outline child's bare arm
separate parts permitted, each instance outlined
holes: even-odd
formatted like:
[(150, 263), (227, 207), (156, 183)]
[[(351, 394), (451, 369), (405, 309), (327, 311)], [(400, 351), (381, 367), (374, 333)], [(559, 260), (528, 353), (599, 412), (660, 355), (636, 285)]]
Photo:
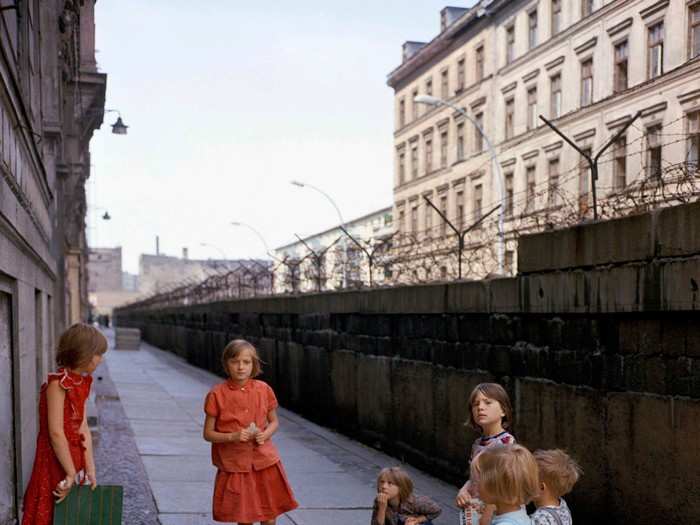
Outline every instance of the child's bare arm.
[(85, 472), (90, 482), (90, 484), (93, 490), (97, 487), (96, 474), (96, 469), (94, 459), (92, 436), (87, 421), (87, 409), (84, 412), (84, 417), (80, 427), (80, 433), (84, 436), (85, 452)]
[(465, 508), (469, 503), (471, 499), (471, 496), (469, 492), (470, 481), (468, 480), (462, 487), (458, 492), (456, 499), (457, 505), (461, 508)]
[(482, 513), (479, 521), (479, 525), (490, 525), (494, 514), (496, 509), (495, 505), (485, 505), (484, 509)]
[(51, 445), (63, 469), (66, 473), (67, 477), (74, 478), (76, 474), (76, 470), (72, 459), (68, 442), (64, 430), (64, 403), (66, 394), (64, 389), (60, 385), (58, 381), (51, 381), (47, 388), (48, 427)]
[(278, 430), (279, 426), (278, 415), (277, 417), (276, 409), (273, 409), (268, 412), (267, 417), (268, 423), (264, 431), (258, 433), (255, 437), (257, 443), (262, 444), (269, 439)]
[(250, 432), (244, 429), (238, 432), (228, 433), (219, 432), (215, 430), (216, 418), (207, 414), (205, 420), (203, 432), (203, 438), (207, 441), (213, 443), (248, 442), (251, 436)]

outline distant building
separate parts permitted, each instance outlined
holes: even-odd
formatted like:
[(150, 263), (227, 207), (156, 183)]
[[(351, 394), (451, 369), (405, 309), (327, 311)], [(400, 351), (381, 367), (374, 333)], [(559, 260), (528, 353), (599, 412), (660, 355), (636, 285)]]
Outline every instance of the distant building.
[(90, 248), (88, 255), (88, 288), (89, 292), (95, 292), (108, 290), (113, 291), (123, 289), (122, 276), (122, 250), (120, 246), (116, 248)]
[(139, 257), (139, 274), (138, 281), (140, 294), (145, 297), (165, 290), (181, 284), (200, 282), (213, 275), (223, 274), (243, 268), (259, 268), (265, 271), (269, 269), (269, 261), (241, 260), (214, 259), (194, 260), (187, 257), (187, 249), (183, 249), (183, 258), (165, 255), (156, 255), (144, 254)]
[[(352, 240), (347, 237), (338, 225), (329, 229), (277, 248), (273, 252), (277, 260), (273, 262), (275, 269), (274, 286), (276, 293), (322, 291), (342, 288), (344, 282), (347, 287), (361, 287), (369, 284), (369, 269), (367, 256)], [(373, 284), (384, 284), (388, 270), (382, 257), (394, 231), (394, 224), (391, 206), (349, 221), (345, 225), (346, 230), (371, 253), (377, 251), (377, 263), (373, 270)], [(343, 271), (345, 260), (345, 274)]]
[[(466, 277), (479, 278), (497, 271), (500, 247), (496, 228), (501, 210), (504, 216), (505, 249), (502, 253), (503, 273), (512, 274), (516, 271), (517, 238), (524, 233), (565, 226), (592, 217), (593, 196), (589, 163), (539, 118), (548, 118), (587, 154), (595, 154), (638, 113), (642, 114), (600, 158), (597, 189), (600, 218), (608, 218), (661, 205), (673, 204), (697, 195), (700, 142), (700, 2), (644, 0), (624, 1), (582, 0), (561, 1), (481, 0), (469, 9), (447, 7), (440, 12), (440, 32), (429, 42), (405, 42), (402, 63), (388, 74), (388, 84), (394, 91), (394, 209), (401, 240), (417, 258), (432, 257), (431, 263), (404, 273), (420, 280), (456, 277), (456, 237), (425, 197), (460, 230), (477, 224), (466, 237)], [(471, 121), (453, 108), (421, 104), (415, 100), (418, 95), (436, 97), (466, 111)], [(492, 163), (488, 144), (475, 126), (476, 122), (495, 147), (502, 178)], [(502, 207), (482, 223), (478, 222), (500, 203)]]

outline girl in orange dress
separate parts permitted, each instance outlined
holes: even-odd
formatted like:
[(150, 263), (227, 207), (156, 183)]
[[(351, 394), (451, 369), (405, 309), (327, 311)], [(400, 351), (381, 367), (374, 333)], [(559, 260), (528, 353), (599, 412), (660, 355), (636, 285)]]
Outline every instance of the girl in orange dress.
[(206, 415), (203, 435), (205, 440), (212, 443), (212, 462), (217, 468), (213, 499), (213, 518), (217, 521), (249, 525), (256, 522), (266, 525), (274, 525), (276, 517), (297, 507), (277, 450), (270, 439), (279, 426), (276, 410), (278, 405), (274, 392), (268, 384), (253, 378), (261, 374), (261, 365), (256, 349), (247, 341), (239, 339), (230, 342), (223, 351), (222, 364), (228, 375), (228, 380), (213, 387), (207, 395), (204, 408)]
[(57, 373), (49, 373), (47, 381), (41, 387), (39, 407), (39, 428), (34, 465), (30, 480), (24, 496), (22, 525), (49, 525), (53, 522), (54, 496), (58, 503), (65, 498), (78, 478), (96, 488), (96, 479), (91, 436), (87, 423), (85, 407), (92, 381), (91, 374), (101, 362), (103, 354), (107, 351), (107, 340), (95, 327), (80, 323), (72, 326), (61, 335), (56, 353)]

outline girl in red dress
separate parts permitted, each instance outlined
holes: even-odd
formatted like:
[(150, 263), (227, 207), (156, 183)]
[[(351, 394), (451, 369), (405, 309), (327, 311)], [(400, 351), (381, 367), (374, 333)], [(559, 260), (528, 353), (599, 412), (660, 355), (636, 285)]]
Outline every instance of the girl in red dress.
[(96, 488), (96, 479), (91, 436), (87, 423), (85, 407), (92, 381), (91, 373), (96, 369), (107, 349), (107, 340), (95, 327), (80, 323), (72, 326), (61, 335), (56, 353), (57, 373), (49, 373), (47, 381), (41, 387), (39, 407), (39, 431), (32, 474), (24, 496), (22, 525), (50, 525), (53, 521), (54, 497), (58, 503), (65, 498), (76, 481), (76, 477)]
[(243, 525), (259, 522), (264, 525), (274, 525), (276, 517), (297, 507), (277, 450), (270, 440), (279, 425), (276, 410), (278, 404), (273, 390), (264, 382), (253, 378), (261, 373), (260, 359), (255, 348), (247, 341), (240, 339), (229, 343), (223, 351), (222, 364), (229, 377), (227, 381), (214, 386), (207, 395), (204, 408), (206, 415), (203, 435), (205, 440), (212, 443), (212, 462), (217, 468), (213, 499), (213, 517), (215, 521), (234, 522)]

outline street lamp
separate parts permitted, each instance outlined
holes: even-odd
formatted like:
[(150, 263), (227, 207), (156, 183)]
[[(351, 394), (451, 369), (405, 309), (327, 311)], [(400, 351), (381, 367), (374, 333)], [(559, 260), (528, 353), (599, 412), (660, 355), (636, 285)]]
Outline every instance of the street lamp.
[(114, 124), (111, 125), (113, 134), (126, 135), (127, 133), (128, 126), (124, 124), (119, 111), (115, 109), (105, 109), (103, 113), (116, 112), (118, 115), (118, 117)]
[(217, 246), (212, 244), (206, 243), (200, 243), (200, 246), (212, 248), (218, 251), (222, 256), (224, 260), (227, 260), (228, 258), (223, 250), (221, 249)]
[(497, 178), (499, 185), (501, 205), (499, 210), (498, 227), (499, 242), (498, 249), (498, 273), (502, 276), (504, 268), (504, 256), (505, 248), (504, 225), (506, 208), (505, 185), (500, 165), (497, 159), (497, 154), (490, 141), (479, 124), (462, 108), (454, 104), (430, 95), (419, 95), (414, 98), (414, 102), (435, 106), (443, 106), (451, 108), (458, 112), (473, 124), (485, 141), (489, 149), (494, 170), (497, 174)]
[(272, 258), (276, 258), (272, 253), (267, 243), (262, 235), (259, 231), (250, 225), (246, 223), (238, 221), (233, 221), (235, 222), (231, 222), (231, 225), (239, 227), (244, 227), (252, 231), (260, 240), (264, 246), (266, 251), (266, 254)]
[[(307, 187), (316, 191), (322, 195), (330, 202), (337, 212), (340, 222), (341, 229), (345, 227), (345, 222), (339, 208), (333, 199), (325, 192), (316, 186), (296, 180), (291, 180), (290, 183), (295, 186), (302, 188)], [(347, 242), (344, 236), (343, 241), (343, 262), (342, 260), (343, 267), (341, 287), (344, 287), (347, 279), (346, 273), (347, 257)]]

